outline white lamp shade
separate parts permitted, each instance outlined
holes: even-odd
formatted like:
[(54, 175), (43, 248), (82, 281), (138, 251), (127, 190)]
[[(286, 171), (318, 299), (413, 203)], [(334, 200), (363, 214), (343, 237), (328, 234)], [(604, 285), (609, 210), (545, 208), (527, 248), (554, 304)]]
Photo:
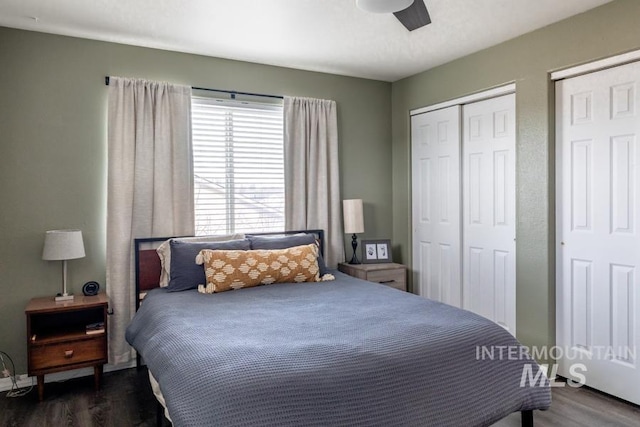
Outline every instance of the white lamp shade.
[(51, 230), (46, 232), (42, 258), (44, 260), (67, 260), (81, 258), (85, 257), (85, 252), (83, 242), (82, 234), (81, 230)]
[(356, 3), (359, 8), (365, 11), (373, 13), (392, 13), (397, 12), (403, 10), (407, 8), (413, 4), (414, 0), (356, 0)]
[(344, 233), (349, 234), (364, 233), (363, 208), (363, 203), (362, 199), (350, 199), (348, 200), (343, 200)]

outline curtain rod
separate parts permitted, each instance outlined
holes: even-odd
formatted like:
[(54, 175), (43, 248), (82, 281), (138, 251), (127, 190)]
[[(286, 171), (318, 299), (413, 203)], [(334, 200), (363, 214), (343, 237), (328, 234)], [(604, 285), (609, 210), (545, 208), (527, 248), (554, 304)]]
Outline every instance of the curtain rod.
[[(280, 99), (284, 99), (284, 96), (276, 95), (264, 94), (227, 90), (207, 88), (197, 87), (192, 87), (192, 90), (196, 90), (211, 91), (216, 92), (227, 93), (231, 95), (231, 99), (235, 99), (235, 95), (241, 95), (263, 97)], [(105, 85), (109, 85), (110, 80), (110, 76), (105, 76)]]

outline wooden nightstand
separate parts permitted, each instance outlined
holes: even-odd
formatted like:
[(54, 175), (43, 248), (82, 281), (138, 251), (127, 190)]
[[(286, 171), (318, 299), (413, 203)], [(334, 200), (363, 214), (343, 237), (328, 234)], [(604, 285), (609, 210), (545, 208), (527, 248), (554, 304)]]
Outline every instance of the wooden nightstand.
[(340, 271), (354, 277), (373, 282), (380, 283), (406, 292), (406, 269), (405, 265), (394, 263), (368, 264), (355, 264), (341, 263), (337, 266)]
[[(25, 310), (27, 324), (28, 375), (37, 376), (39, 401), (43, 401), (44, 387), (44, 374), (93, 366), (95, 389), (99, 389), (103, 366), (107, 361), (108, 354), (107, 337), (107, 315), (108, 299), (105, 293), (94, 296), (75, 296), (74, 300), (56, 303), (52, 297), (34, 298), (28, 304)], [(88, 332), (87, 325), (103, 322), (105, 330)]]

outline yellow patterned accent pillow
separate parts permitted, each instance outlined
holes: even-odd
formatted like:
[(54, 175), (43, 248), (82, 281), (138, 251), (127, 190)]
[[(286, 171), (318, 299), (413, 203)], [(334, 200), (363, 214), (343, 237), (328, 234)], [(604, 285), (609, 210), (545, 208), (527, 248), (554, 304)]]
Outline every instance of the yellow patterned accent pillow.
[(199, 293), (214, 293), (243, 288), (276, 283), (297, 282), (320, 282), (317, 259), (318, 255), (318, 247), (315, 243), (286, 249), (268, 250), (215, 250), (207, 249), (201, 250), (196, 259), (196, 263), (204, 266), (207, 284), (199, 286)]

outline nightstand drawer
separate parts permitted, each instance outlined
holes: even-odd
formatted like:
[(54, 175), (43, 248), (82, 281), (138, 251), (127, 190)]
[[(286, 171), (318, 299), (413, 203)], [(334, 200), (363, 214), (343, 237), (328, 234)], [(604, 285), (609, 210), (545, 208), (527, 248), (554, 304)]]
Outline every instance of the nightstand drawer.
[(397, 289), (401, 290), (406, 292), (407, 288), (406, 277), (406, 269), (405, 265), (394, 263), (366, 264), (356, 264), (340, 263), (338, 266), (339, 271), (357, 278), (372, 282), (376, 282)]
[(377, 282), (379, 283), (402, 291), (406, 291), (406, 283), (403, 281), (394, 281), (392, 282)]
[(370, 271), (367, 276), (367, 280), (384, 284), (391, 285), (395, 282), (405, 284), (405, 269), (389, 269), (391, 270), (386, 270)]
[(33, 371), (55, 367), (59, 367), (93, 361), (97, 361), (106, 359), (106, 343), (103, 336), (92, 339), (73, 341), (66, 343), (51, 344), (39, 346), (33, 345), (30, 352), (29, 369)]

